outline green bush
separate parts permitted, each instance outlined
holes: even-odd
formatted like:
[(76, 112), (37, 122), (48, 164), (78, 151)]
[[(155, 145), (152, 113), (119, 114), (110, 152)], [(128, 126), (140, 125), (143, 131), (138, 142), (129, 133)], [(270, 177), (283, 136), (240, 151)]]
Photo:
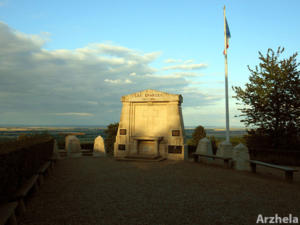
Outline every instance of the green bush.
[(201, 126), (197, 126), (194, 131), (192, 135), (192, 138), (191, 145), (197, 146), (200, 139), (204, 138), (205, 136), (206, 138), (206, 133), (204, 127), (200, 125)]
[(108, 125), (106, 130), (104, 132), (106, 136), (104, 140), (105, 144), (106, 153), (109, 155), (113, 155), (114, 149), (114, 142), (115, 142), (118, 129), (119, 123), (113, 123)]

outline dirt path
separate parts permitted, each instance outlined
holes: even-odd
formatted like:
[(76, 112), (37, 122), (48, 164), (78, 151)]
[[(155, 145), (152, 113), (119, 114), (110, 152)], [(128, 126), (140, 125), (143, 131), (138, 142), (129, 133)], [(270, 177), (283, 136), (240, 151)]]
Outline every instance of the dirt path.
[(124, 162), (116, 161), (110, 158), (102, 158), (82, 157), (62, 160), (57, 163), (51, 176), (46, 179), (39, 192), (34, 195), (29, 202), (26, 214), (20, 224), (41, 225), (47, 224), (56, 225), (95, 224), (99, 225), (124, 224), (128, 225), (141, 224), (181, 224), (202, 224), (206, 225), (217, 224), (255, 224), (259, 213), (265, 216), (274, 216), (277, 212), (278, 216), (288, 216), (290, 213), (300, 219), (300, 178), (297, 174), (295, 184), (289, 184), (284, 181), (282, 173), (270, 175), (269, 170), (259, 175), (246, 172), (238, 172), (230, 169), (198, 163), (188, 162), (165, 161), (157, 163)]

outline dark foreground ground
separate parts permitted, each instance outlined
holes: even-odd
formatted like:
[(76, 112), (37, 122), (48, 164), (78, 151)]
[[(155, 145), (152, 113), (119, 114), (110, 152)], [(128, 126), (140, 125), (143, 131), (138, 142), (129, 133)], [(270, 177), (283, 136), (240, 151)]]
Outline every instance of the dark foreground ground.
[(218, 224), (230, 224), (234, 225), (255, 224), (259, 214), (266, 216), (287, 216), (291, 214), (300, 218), (300, 176), (296, 172), (294, 184), (285, 183), (283, 171), (270, 170), (258, 167), (258, 174), (252, 174), (248, 172), (239, 172), (216, 165), (209, 165), (201, 163), (168, 161), (152, 163), (138, 162), (125, 162), (115, 161), (110, 158), (101, 158), (83, 157), (62, 160), (57, 163), (52, 174), (46, 179), (44, 184), (39, 191), (29, 201), (26, 214), (23, 218), (21, 224), (41, 225), (48, 224), (54, 225), (95, 224), (99, 225), (124, 224), (128, 225), (165, 224), (201, 224), (205, 225)]

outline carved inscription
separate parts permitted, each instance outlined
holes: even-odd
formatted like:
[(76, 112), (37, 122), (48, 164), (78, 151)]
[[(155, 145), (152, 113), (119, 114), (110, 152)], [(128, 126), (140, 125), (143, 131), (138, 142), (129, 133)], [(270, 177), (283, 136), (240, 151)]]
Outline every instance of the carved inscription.
[(162, 94), (158, 93), (135, 93), (135, 97), (162, 97)]

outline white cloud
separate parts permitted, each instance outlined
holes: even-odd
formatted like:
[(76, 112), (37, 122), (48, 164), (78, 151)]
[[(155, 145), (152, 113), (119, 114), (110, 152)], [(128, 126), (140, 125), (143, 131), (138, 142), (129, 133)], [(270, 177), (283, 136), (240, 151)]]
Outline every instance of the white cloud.
[(83, 113), (71, 112), (68, 112), (64, 113), (55, 113), (55, 115), (60, 116), (79, 116), (83, 117), (90, 116), (94, 116), (94, 114), (90, 113)]
[(180, 60), (176, 59), (167, 59), (163, 61), (166, 63), (180, 63), (183, 61), (179, 59)]
[(125, 82), (127, 84), (129, 84), (133, 82), (129, 79), (126, 79)]
[(115, 84), (129, 84), (133, 82), (129, 79), (127, 79), (123, 80), (119, 79), (114, 80), (108, 79), (103, 80), (108, 83)]
[(163, 61), (166, 63), (177, 63), (190, 64), (194, 62), (194, 60), (192, 59), (187, 60), (177, 59), (167, 59)]
[(200, 63), (202, 64), (182, 64), (170, 66), (163, 67), (163, 70), (194, 70), (201, 69), (207, 67), (207, 64), (206, 64)]

